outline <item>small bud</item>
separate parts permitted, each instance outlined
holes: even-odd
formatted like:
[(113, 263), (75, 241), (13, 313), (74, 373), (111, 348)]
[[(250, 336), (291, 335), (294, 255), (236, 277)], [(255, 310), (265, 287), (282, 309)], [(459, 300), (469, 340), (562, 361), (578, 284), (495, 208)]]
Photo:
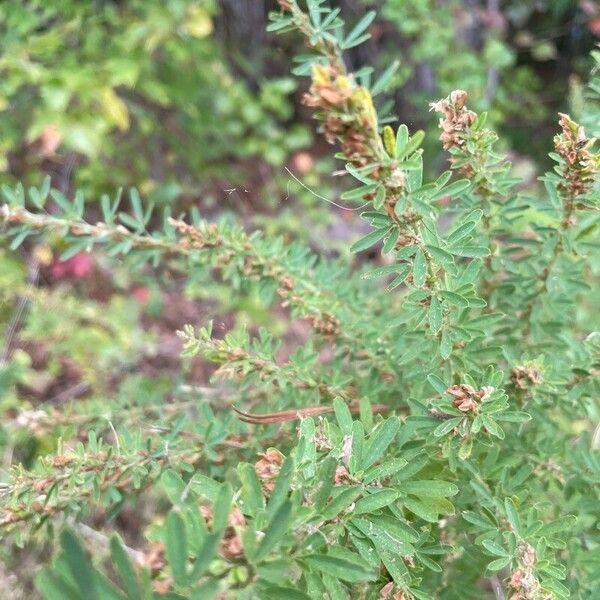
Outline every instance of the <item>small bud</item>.
[(388, 154), (393, 157), (395, 154), (395, 146), (396, 142), (395, 135), (392, 128), (388, 125), (386, 125), (383, 130), (383, 139), (385, 148)]

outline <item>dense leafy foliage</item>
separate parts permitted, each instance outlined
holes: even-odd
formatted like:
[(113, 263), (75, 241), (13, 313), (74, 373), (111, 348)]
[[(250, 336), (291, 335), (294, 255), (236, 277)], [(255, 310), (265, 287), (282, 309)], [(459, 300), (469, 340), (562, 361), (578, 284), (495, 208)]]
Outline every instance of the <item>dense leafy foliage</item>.
[[(30, 329), (78, 329), (82, 363), (101, 347), (99, 393), (83, 402), (47, 402), (29, 411), (15, 401), (17, 386), (27, 384), (31, 366), (21, 352), (0, 362), (0, 392), (13, 415), (6, 436), (29, 434), (52, 443), (39, 461), (15, 463), (0, 489), (0, 530), (11, 544), (26, 546), (37, 541), (54, 541), (54, 555), (37, 574), (37, 589), (44, 598), (86, 598), (395, 599), (510, 598), (514, 600), (593, 598), (600, 585), (600, 404), (599, 262), (600, 152), (585, 130), (597, 132), (600, 94), (597, 74), (581, 96), (576, 119), (559, 114), (551, 157), (554, 167), (533, 185), (527, 185), (503, 155), (485, 114), (471, 111), (467, 92), (458, 89), (429, 106), (439, 117), (440, 141), (450, 167), (427, 181), (435, 167), (421, 147), (426, 134), (392, 122), (381, 98), (394, 78), (394, 65), (377, 76), (371, 69), (350, 72), (344, 54), (368, 40), (375, 13), (367, 12), (350, 27), (322, 0), (280, 0), (268, 30), (302, 38), (307, 50), (297, 58), (294, 73), (310, 80), (302, 103), (313, 111), (326, 141), (333, 145), (349, 185), (339, 201), (359, 214), (366, 227), (350, 247), (353, 254), (377, 253), (376, 264), (316, 254), (303, 244), (193, 212), (186, 216), (142, 200), (136, 189), (88, 203), (83, 192), (71, 198), (45, 181), (38, 187), (4, 185), (0, 216), (11, 250), (47, 238), (59, 240), (64, 262), (92, 252), (128, 274), (144, 272), (161, 284), (184, 280), (187, 294), (206, 286), (226, 305), (244, 297), (256, 310), (249, 327), (237, 326), (223, 335), (221, 323), (191, 322), (178, 332), (186, 362), (174, 381), (132, 380), (109, 405), (111, 370), (131, 368), (153, 342), (145, 334), (132, 335), (135, 307), (118, 295), (91, 313), (60, 293), (61, 317), (32, 311)], [(291, 352), (281, 353), (282, 336), (270, 315), (282, 309), (285, 321), (307, 321), (311, 331)], [(216, 365), (214, 388), (190, 389), (185, 380), (197, 355)], [(115, 523), (133, 506), (143, 522), (142, 546), (117, 534)], [(19, 276), (6, 250), (6, 288)], [(137, 10), (156, 10), (151, 3), (133, 3)], [(59, 331), (51, 343), (60, 343), (70, 332)], [(390, 1), (390, 14), (407, 8)], [(197, 51), (181, 41), (183, 55)]]

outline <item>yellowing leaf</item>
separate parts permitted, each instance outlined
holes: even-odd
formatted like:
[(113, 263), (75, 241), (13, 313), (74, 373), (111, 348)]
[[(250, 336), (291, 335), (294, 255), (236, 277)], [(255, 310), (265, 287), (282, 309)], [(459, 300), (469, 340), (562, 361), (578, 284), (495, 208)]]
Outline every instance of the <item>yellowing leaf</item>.
[(101, 90), (100, 99), (102, 110), (109, 121), (122, 131), (128, 130), (130, 124), (129, 113), (126, 105), (117, 95), (113, 88), (109, 87), (106, 87)]
[(208, 36), (213, 30), (213, 23), (208, 13), (200, 7), (196, 6), (190, 6), (187, 11), (187, 19), (183, 26), (183, 29), (187, 34), (197, 38), (202, 38)]

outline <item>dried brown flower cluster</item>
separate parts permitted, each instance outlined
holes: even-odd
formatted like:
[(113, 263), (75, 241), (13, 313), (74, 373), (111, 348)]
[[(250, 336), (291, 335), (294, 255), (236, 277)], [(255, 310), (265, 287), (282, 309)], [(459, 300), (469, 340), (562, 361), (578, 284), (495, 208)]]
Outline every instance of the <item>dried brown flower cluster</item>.
[(550, 600), (552, 596), (541, 591), (539, 582), (532, 571), (536, 561), (535, 549), (529, 544), (524, 543), (519, 547), (520, 557), (520, 567), (512, 573), (509, 583), (509, 589), (514, 590), (508, 600)]
[(325, 137), (329, 143), (340, 142), (342, 150), (347, 159), (357, 166), (363, 166), (376, 158), (382, 143), (377, 130), (377, 115), (369, 92), (364, 88), (356, 85), (352, 78), (333, 65), (314, 65), (312, 73), (312, 84), (309, 92), (303, 97), (303, 104), (313, 108), (320, 108), (323, 112), (319, 117), (324, 121)]
[(476, 113), (468, 109), (465, 105), (468, 94), (462, 90), (455, 90), (446, 98), (430, 104), (431, 110), (442, 113), (443, 117), (440, 119), (439, 126), (442, 131), (439, 139), (442, 141), (444, 150), (449, 150), (455, 147), (463, 150), (466, 145), (465, 133), (475, 121), (477, 117)]
[(188, 224), (181, 220), (170, 218), (169, 222), (182, 237), (179, 242), (180, 246), (185, 250), (199, 250), (208, 247), (212, 247), (222, 243), (217, 224), (208, 224), (203, 231), (196, 227)]
[(517, 388), (523, 390), (528, 388), (530, 384), (537, 385), (542, 382), (542, 374), (536, 369), (531, 367), (521, 366), (517, 366), (512, 370), (511, 379), (512, 384)]
[(274, 489), (276, 479), (279, 473), (284, 457), (282, 453), (276, 449), (271, 448), (263, 453), (259, 453), (260, 458), (255, 464), (255, 470), (258, 477), (262, 482), (264, 489), (270, 492)]
[(493, 393), (494, 389), (487, 385), (480, 390), (476, 390), (471, 385), (465, 384), (450, 386), (446, 391), (454, 397), (453, 404), (456, 408), (462, 412), (469, 413), (467, 412), (477, 413), (481, 402), (487, 399)]
[(408, 600), (408, 598), (403, 591), (397, 591), (396, 584), (392, 581), (386, 584), (380, 591), (379, 596), (379, 600)]
[(559, 189), (569, 197), (574, 198), (589, 191), (593, 184), (596, 176), (600, 171), (600, 155), (591, 151), (596, 139), (587, 138), (583, 127), (572, 121), (568, 115), (559, 112), (559, 123), (562, 133), (556, 135), (554, 139), (555, 150), (565, 162), (562, 173), (564, 181), (559, 185)]
[[(244, 516), (238, 507), (234, 506), (231, 510), (228, 516), (227, 527), (220, 543), (221, 552), (226, 559), (230, 560), (238, 558), (243, 554), (243, 544), (240, 536), (235, 527), (242, 527), (246, 525), (246, 521)], [(209, 526), (212, 527), (213, 515), (213, 508), (204, 505), (200, 507), (200, 511)]]

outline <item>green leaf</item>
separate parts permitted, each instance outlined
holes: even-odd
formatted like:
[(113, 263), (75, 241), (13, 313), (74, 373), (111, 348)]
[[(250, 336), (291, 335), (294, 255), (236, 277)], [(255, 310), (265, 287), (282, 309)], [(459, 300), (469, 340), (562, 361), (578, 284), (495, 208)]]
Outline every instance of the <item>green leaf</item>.
[(490, 250), (486, 247), (474, 246), (462, 246), (459, 245), (455, 246), (450, 246), (448, 249), (451, 253), (459, 256), (476, 258), (488, 256), (490, 254)]
[(378, 211), (384, 204), (386, 196), (386, 191), (384, 185), (379, 185), (376, 189), (375, 197), (373, 200), (373, 208)]
[(386, 90), (394, 74), (398, 69), (400, 65), (400, 61), (395, 60), (388, 66), (375, 82), (371, 88), (371, 95), (374, 97)]
[(539, 533), (541, 535), (547, 536), (551, 536), (562, 531), (573, 528), (577, 522), (577, 517), (573, 515), (567, 515), (558, 518), (554, 521), (543, 526)]
[(504, 411), (493, 416), (496, 421), (502, 421), (520, 423), (528, 422), (532, 418), (530, 414), (522, 411)]
[(410, 271), (410, 266), (406, 264), (402, 264), (398, 274), (388, 285), (385, 289), (389, 292), (393, 290), (404, 282), (406, 278)]
[(390, 489), (384, 489), (365, 496), (357, 501), (353, 510), (353, 514), (372, 513), (394, 502), (398, 497), (398, 492)]
[[(396, 145), (397, 151), (396, 158), (400, 160), (411, 155), (418, 149), (422, 142), (425, 136), (424, 131), (418, 130), (408, 141), (405, 145), (398, 150), (398, 144)], [(417, 186), (410, 189), (416, 189), (421, 186)]]
[(251, 516), (256, 516), (259, 511), (263, 509), (264, 505), (264, 500), (261, 485), (255, 470), (254, 466), (248, 463), (241, 463), (238, 467), (238, 473), (242, 484), (241, 491), (241, 496), (244, 507), (244, 511)]
[(445, 395), (447, 390), (449, 386), (441, 379), (436, 375), (430, 374), (426, 377), (431, 386), (441, 395)]
[(352, 431), (353, 420), (349, 409), (345, 401), (338, 397), (333, 400), (334, 411), (338, 424), (344, 435), (350, 435)]
[(365, 195), (375, 192), (378, 188), (382, 187), (380, 184), (374, 183), (350, 190), (341, 194), (340, 198), (343, 200), (359, 200), (363, 199)]
[(511, 498), (507, 497), (505, 500), (505, 508), (508, 520), (517, 535), (522, 536), (522, 528), (520, 518), (516, 508)]
[(406, 498), (401, 501), (405, 507), (419, 517), (430, 523), (437, 523), (438, 519), (438, 512), (430, 506), (419, 499), (411, 498)]
[(292, 514), (292, 503), (287, 499), (279, 508), (271, 520), (257, 549), (255, 557), (255, 561), (260, 561), (266, 557), (276, 546), (283, 538), (287, 533), (291, 522)]
[(433, 198), (436, 199), (442, 197), (453, 197), (460, 196), (464, 192), (471, 187), (471, 182), (467, 179), (461, 179), (452, 183), (438, 192)]
[(490, 434), (503, 440), (505, 436), (504, 432), (496, 422), (490, 417), (486, 415), (482, 414), (478, 416), (480, 416), (483, 425), (487, 430)]
[(455, 244), (466, 237), (477, 225), (477, 223), (473, 221), (468, 221), (463, 223), (454, 230), (446, 237), (446, 241), (450, 244)]
[(340, 46), (344, 49), (348, 49), (357, 45), (369, 37), (362, 35), (376, 17), (376, 11), (373, 10), (366, 13), (358, 22), (344, 40)]
[(475, 525), (484, 529), (495, 529), (495, 524), (490, 521), (486, 516), (470, 511), (463, 511), (462, 515), (465, 520)]
[(95, 581), (94, 571), (88, 559), (84, 550), (75, 536), (69, 529), (64, 529), (60, 536), (61, 544), (69, 570), (82, 596), (87, 599), (94, 600), (99, 600), (97, 587)]
[(407, 493), (419, 496), (442, 497), (446, 497), (456, 495), (459, 491), (456, 485), (446, 481), (436, 480), (417, 480), (415, 481), (409, 481), (404, 483), (402, 489)]
[(409, 132), (407, 127), (405, 124), (401, 124), (398, 128), (396, 138), (395, 157), (398, 159), (401, 155), (405, 147), (407, 146), (409, 138)]
[(83, 597), (78, 590), (61, 575), (47, 567), (39, 572), (36, 578), (36, 587), (40, 593), (44, 600), (81, 600)]
[(395, 264), (387, 265), (380, 267), (374, 269), (361, 274), (361, 279), (369, 279), (376, 278), (390, 274), (397, 273), (402, 270), (404, 265), (396, 263)]
[(423, 253), (419, 247), (415, 254), (413, 268), (413, 282), (416, 287), (421, 287), (425, 283), (427, 272), (427, 265), (425, 257)]
[(440, 330), (442, 326), (443, 317), (442, 308), (441, 304), (438, 299), (434, 294), (431, 298), (428, 314), (430, 327), (432, 334), (437, 334)]
[(323, 554), (312, 554), (314, 555), (305, 556), (301, 559), (312, 568), (317, 570), (323, 573), (347, 582), (354, 583), (368, 581), (373, 581), (377, 578), (375, 573), (367, 569), (360, 564), (336, 557)]
[(128, 599), (133, 600), (139, 600), (142, 596), (142, 592), (134, 569), (118, 535), (114, 533), (110, 540), (110, 545), (111, 557), (122, 583)]
[(178, 473), (172, 469), (166, 469), (161, 476), (161, 483), (170, 502), (174, 505), (179, 504), (182, 500), (182, 498), (186, 485), (184, 481)]
[(284, 460), (279, 473), (272, 493), (267, 506), (267, 515), (270, 520), (274, 516), (286, 499), (288, 494), (292, 479), (294, 475), (295, 467), (295, 461), (291, 455)]
[(343, 490), (332, 499), (321, 512), (322, 519), (328, 520), (337, 517), (351, 505), (361, 493), (360, 487), (354, 486)]
[(452, 339), (448, 329), (443, 329), (440, 340), (440, 354), (442, 359), (446, 360), (451, 355), (453, 346)]
[(468, 307), (469, 303), (467, 299), (460, 295), (454, 292), (446, 290), (441, 290), (437, 293), (447, 301), (452, 304), (459, 307), (464, 308)]
[(357, 253), (365, 250), (371, 247), (386, 235), (390, 229), (389, 227), (384, 227), (377, 229), (360, 239), (351, 246), (350, 251), (353, 253)]
[(317, 493), (314, 498), (314, 507), (317, 511), (321, 510), (326, 503), (330, 495), (334, 483), (333, 479), (337, 465), (337, 460), (333, 457), (328, 457), (321, 466), (318, 479), (320, 483)]
[(497, 559), (491, 562), (487, 566), (487, 570), (493, 572), (498, 571), (502, 569), (510, 563), (511, 559), (510, 557), (503, 558)]
[(368, 445), (363, 454), (361, 465), (362, 470), (366, 469), (376, 462), (383, 454), (387, 448), (396, 436), (400, 428), (400, 422), (397, 417), (393, 416), (385, 420), (382, 424), (378, 426), (370, 436)]
[(435, 437), (441, 437), (447, 434), (460, 424), (464, 417), (454, 417), (444, 421), (439, 425), (436, 428), (433, 433)]
[(498, 556), (505, 557), (509, 556), (506, 550), (501, 546), (491, 540), (483, 540), (482, 545), (491, 553)]
[(187, 554), (188, 550), (187, 543), (187, 537), (184, 523), (182, 518), (176, 510), (171, 510), (168, 515), (166, 520), (165, 543), (165, 551), (167, 560), (175, 583), (179, 585), (185, 585), (187, 582)]
[(215, 533), (223, 531), (227, 525), (233, 497), (233, 491), (231, 485), (228, 483), (222, 483), (213, 505), (213, 530)]
[(199, 550), (193, 565), (189, 578), (191, 582), (196, 582), (203, 576), (212, 561), (216, 556), (218, 545), (221, 538), (221, 532), (217, 533), (212, 533), (206, 536)]
[(369, 468), (365, 473), (363, 479), (363, 484), (368, 484), (377, 479), (384, 479), (394, 474), (408, 464), (406, 459), (402, 458), (390, 458), (392, 459), (387, 459), (379, 465)]
[(395, 249), (398, 239), (400, 235), (400, 231), (399, 227), (393, 227), (390, 234), (385, 238), (384, 243), (382, 250), (382, 254), (387, 254), (391, 252)]
[(311, 597), (298, 590), (292, 588), (280, 586), (268, 586), (262, 593), (261, 597), (265, 598), (265, 600), (280, 600), (284, 599), (289, 600), (311, 600)]

